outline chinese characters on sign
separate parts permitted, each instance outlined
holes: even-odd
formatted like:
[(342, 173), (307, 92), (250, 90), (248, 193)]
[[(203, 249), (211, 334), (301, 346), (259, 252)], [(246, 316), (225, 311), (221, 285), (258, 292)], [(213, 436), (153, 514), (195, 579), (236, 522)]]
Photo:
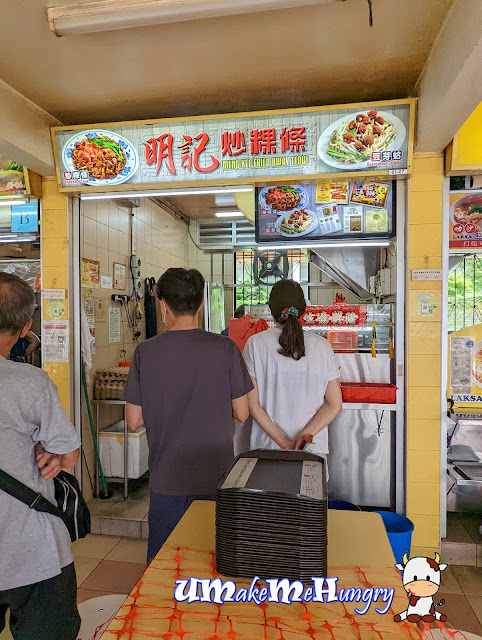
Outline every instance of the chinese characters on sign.
[[(284, 126), (278, 136), (275, 128), (249, 130), (249, 155), (253, 156), (304, 152), (306, 148), (306, 141), (305, 126), (293, 126), (288, 129)], [(205, 131), (193, 136), (183, 134), (181, 144), (177, 145), (181, 152), (180, 161), (180, 168), (199, 173), (212, 173), (220, 167), (220, 161), (213, 155), (209, 153), (210, 137)], [(155, 166), (158, 175), (164, 164), (170, 175), (176, 175), (177, 171), (174, 158), (174, 150), (175, 140), (173, 135), (169, 133), (164, 133), (155, 138), (150, 138), (144, 143), (146, 164)], [(234, 132), (224, 131), (220, 135), (219, 147), (221, 151), (221, 159), (226, 156), (230, 158), (248, 154), (245, 132), (238, 130)], [(232, 163), (226, 160), (223, 164), (224, 169), (235, 168), (239, 167), (239, 161)], [(263, 166), (276, 166), (279, 162), (269, 163)], [(301, 164), (305, 163), (305, 159), (301, 158), (297, 163)], [(253, 163), (245, 166), (255, 166)]]
[[(198, 117), (183, 120), (171, 119), (126, 123), (112, 123), (102, 127), (54, 128), (61, 187), (86, 189), (122, 185), (132, 189), (137, 185), (154, 185), (194, 181), (207, 182), (237, 180), (261, 181), (265, 179), (313, 178), (346, 172), (364, 174), (378, 172), (377, 176), (408, 172), (410, 165), (414, 102), (391, 101), (373, 106), (381, 110), (372, 112), (349, 105), (337, 109), (319, 108)], [(377, 123), (371, 122), (367, 113), (377, 113)], [(354, 138), (364, 129), (368, 133), (359, 140)], [(354, 133), (344, 129), (355, 125)], [(373, 128), (373, 135), (369, 135), (368, 127)]]
[(301, 319), (302, 326), (310, 326), (346, 328), (353, 328), (357, 327), (366, 328), (367, 324), (367, 307), (363, 305), (334, 304), (329, 306), (308, 306), (305, 313)]

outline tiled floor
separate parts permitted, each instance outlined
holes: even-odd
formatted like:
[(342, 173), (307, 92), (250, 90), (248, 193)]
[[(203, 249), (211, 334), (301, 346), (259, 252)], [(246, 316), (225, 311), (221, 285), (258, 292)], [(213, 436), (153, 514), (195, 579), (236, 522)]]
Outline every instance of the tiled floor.
[(72, 545), (77, 574), (79, 603), (91, 598), (113, 593), (128, 594), (141, 576), (146, 566), (147, 541), (141, 540), (128, 540), (115, 537), (96, 535), (92, 535)]
[(143, 477), (138, 480), (129, 481), (129, 495), (128, 499), (123, 499), (123, 485), (117, 484), (109, 484), (109, 489), (114, 493), (110, 499), (93, 499), (88, 504), (91, 513), (92, 525), (92, 532), (96, 534), (111, 535), (119, 537), (142, 538), (147, 540), (148, 534), (147, 516), (149, 505), (149, 490), (147, 477)]
[(456, 513), (447, 513), (447, 537), (442, 540), (441, 549), (441, 554), (442, 560), (450, 565), (462, 565), (482, 568), (482, 536), (479, 532), (479, 527), (482, 522), (482, 514)]

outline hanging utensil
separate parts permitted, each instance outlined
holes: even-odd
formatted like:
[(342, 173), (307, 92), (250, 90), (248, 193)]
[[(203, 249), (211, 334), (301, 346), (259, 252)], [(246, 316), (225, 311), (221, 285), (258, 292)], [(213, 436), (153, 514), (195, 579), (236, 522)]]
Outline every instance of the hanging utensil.
[(377, 335), (376, 328), (378, 326), (378, 322), (376, 322), (375, 317), (375, 308), (374, 306), (373, 313), (373, 320), (371, 324), (372, 328), (372, 339), (371, 350), (371, 354), (373, 358), (376, 358), (376, 339)]
[(390, 305), (390, 320), (388, 324), (387, 325), (389, 328), (389, 358), (392, 359), (394, 355), (393, 340), (393, 327), (395, 326), (392, 320), (392, 305)]

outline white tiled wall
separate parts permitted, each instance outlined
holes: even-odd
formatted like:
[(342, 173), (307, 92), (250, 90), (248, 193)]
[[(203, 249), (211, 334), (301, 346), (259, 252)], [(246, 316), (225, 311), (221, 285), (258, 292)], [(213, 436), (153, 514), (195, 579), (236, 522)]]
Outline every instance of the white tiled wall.
[[(131, 359), (136, 345), (124, 312), (121, 308), (121, 343), (108, 344), (108, 308), (119, 306), (110, 299), (113, 293), (130, 295), (132, 291), (129, 279), (130, 254), (134, 252), (141, 261), (141, 274), (142, 290), (144, 294), (144, 278), (153, 277), (157, 280), (164, 271), (171, 267), (189, 267), (188, 240), (188, 229), (185, 223), (177, 220), (148, 199), (141, 199), (141, 207), (131, 209), (122, 208), (112, 200), (86, 201), (82, 202), (81, 257), (99, 261), (101, 275), (113, 277), (113, 263), (117, 262), (127, 266), (127, 286), (125, 290), (82, 288), (82, 297), (93, 295), (95, 302), (100, 300), (105, 308), (105, 316), (101, 316), (96, 310), (95, 328), (96, 334), (96, 352), (93, 358), (93, 372), (101, 368), (118, 366), (121, 356), (121, 350), (125, 350), (127, 360)], [(83, 440), (84, 448), (90, 471), (94, 470), (94, 457), (85, 404), (83, 410)], [(103, 407), (101, 418), (102, 427), (109, 425), (121, 418), (120, 409), (116, 407)], [(145, 336), (145, 317), (140, 320), (138, 328), (141, 332), (140, 342)], [(83, 489), (88, 498), (91, 494), (89, 483), (84, 483)], [(89, 396), (93, 397), (93, 376), (90, 375)], [(136, 306), (132, 300), (128, 306), (132, 315)], [(142, 298), (140, 305), (143, 312), (145, 302)]]
[[(194, 268), (199, 270), (207, 282), (213, 282), (226, 285), (225, 290), (225, 311), (226, 323), (228, 323), (233, 314), (233, 299), (234, 295), (232, 286), (234, 283), (234, 253), (228, 253), (221, 254), (213, 253), (207, 253), (197, 247), (190, 236), (188, 236), (188, 245), (189, 267)], [(195, 237), (193, 231), (191, 237)], [(223, 261), (224, 263), (224, 275), (223, 272)]]
[[(141, 261), (142, 291), (144, 293), (144, 278), (151, 277), (158, 278), (168, 267), (188, 267), (188, 233), (187, 226), (184, 222), (176, 220), (156, 204), (147, 199), (141, 199), (141, 207), (129, 209), (118, 206), (115, 201), (102, 200), (96, 201), (84, 201), (82, 207), (82, 217), (83, 231), (81, 249), (82, 257), (100, 261), (101, 275), (113, 276), (113, 263), (117, 262), (127, 266), (127, 286), (125, 290), (83, 288), (83, 296), (91, 294), (106, 301), (107, 306), (118, 306), (110, 300), (113, 293), (130, 295), (132, 291), (129, 276), (130, 254), (134, 253)], [(120, 344), (108, 344), (107, 321), (96, 318), (96, 353), (94, 357), (94, 367), (116, 366), (120, 358), (120, 349), (125, 350), (127, 359), (131, 358), (135, 344), (124, 313), (122, 313), (122, 339)], [(142, 339), (145, 335), (145, 320), (141, 319), (139, 326)], [(134, 312), (134, 301), (129, 304), (130, 313)]]

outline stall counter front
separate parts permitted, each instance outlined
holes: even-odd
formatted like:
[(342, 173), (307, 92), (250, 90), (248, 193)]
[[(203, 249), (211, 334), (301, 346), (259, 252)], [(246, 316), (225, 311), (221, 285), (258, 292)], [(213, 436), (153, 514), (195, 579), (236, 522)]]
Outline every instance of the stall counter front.
[[(376, 513), (328, 511), (328, 552), (329, 576), (338, 576), (338, 587), (383, 587), (396, 589), (391, 609), (384, 615), (376, 614), (374, 602), (364, 616), (353, 611), (364, 603), (294, 603), (289, 605), (277, 603), (256, 604), (243, 602), (220, 605), (208, 603), (178, 603), (174, 599), (175, 580), (182, 578), (224, 578), (215, 572), (215, 502), (194, 502), (145, 572), (103, 635), (101, 640), (146, 640), (157, 637), (197, 640), (206, 639), (242, 640), (252, 638), (275, 640), (334, 639), (419, 640), (422, 635), (415, 624), (394, 622), (393, 616), (406, 608), (407, 600), (381, 518)], [(249, 582), (236, 580), (238, 586), (249, 586)]]

